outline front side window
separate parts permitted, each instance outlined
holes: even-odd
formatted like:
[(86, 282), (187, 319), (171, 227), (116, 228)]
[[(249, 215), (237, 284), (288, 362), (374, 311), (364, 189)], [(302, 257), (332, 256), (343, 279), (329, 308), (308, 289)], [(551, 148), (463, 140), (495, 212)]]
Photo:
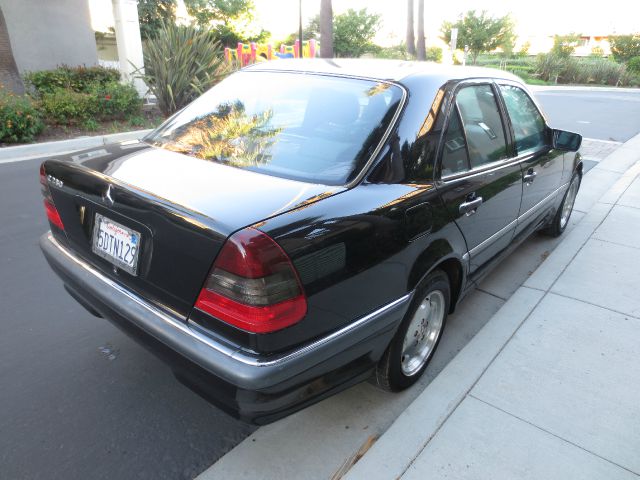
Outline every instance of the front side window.
[(515, 137), (517, 153), (521, 154), (528, 151), (536, 151), (544, 148), (546, 141), (546, 127), (544, 119), (531, 99), (525, 91), (520, 88), (509, 85), (501, 85), (500, 87), (511, 122)]
[(151, 133), (145, 140), (152, 145), (210, 161), (240, 168), (303, 181), (333, 185), (345, 184), (358, 175), (380, 141), (400, 103), (402, 96), (401, 88), (387, 83), (358, 79), (283, 72), (249, 72), (232, 74)]
[(506, 141), (505, 134), (500, 114), (492, 87), (488, 85), (474, 85), (461, 88), (456, 97), (456, 104), (459, 110), (466, 137), (471, 168), (476, 168), (486, 164), (507, 158)]

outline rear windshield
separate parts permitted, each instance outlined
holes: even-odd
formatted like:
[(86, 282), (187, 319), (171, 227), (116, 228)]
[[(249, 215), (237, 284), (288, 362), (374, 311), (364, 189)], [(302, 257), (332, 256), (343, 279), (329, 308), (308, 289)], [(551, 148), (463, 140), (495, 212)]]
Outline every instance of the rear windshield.
[(214, 162), (282, 177), (310, 182), (337, 185), (347, 183), (359, 173), (380, 141), (402, 98), (402, 91), (399, 87), (383, 82), (309, 74), (278, 72), (245, 72), (231, 75), (167, 121), (144, 139), (152, 145)]

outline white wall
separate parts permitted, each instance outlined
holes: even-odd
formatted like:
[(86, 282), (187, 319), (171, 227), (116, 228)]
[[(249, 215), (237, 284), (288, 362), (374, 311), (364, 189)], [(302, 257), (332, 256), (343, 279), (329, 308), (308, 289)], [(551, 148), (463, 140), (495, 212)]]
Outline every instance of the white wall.
[(96, 65), (98, 61), (94, 32), (91, 24), (87, 0), (0, 0), (0, 6), (4, 14), (16, 63), (20, 72), (50, 69), (62, 64), (73, 66), (82, 65)]

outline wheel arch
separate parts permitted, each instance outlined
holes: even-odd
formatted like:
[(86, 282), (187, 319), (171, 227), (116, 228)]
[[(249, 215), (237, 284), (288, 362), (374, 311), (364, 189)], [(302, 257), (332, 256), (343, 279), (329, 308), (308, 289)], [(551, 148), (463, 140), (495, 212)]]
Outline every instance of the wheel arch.
[(578, 173), (582, 178), (583, 174), (584, 168), (582, 155), (578, 152), (576, 152), (573, 159), (573, 166), (571, 174)]
[(453, 313), (460, 297), (465, 276), (465, 271), (463, 267), (463, 260), (453, 249), (449, 243), (443, 239), (438, 239), (430, 244), (418, 257), (413, 265), (408, 278), (408, 290), (411, 291), (428, 275), (436, 269), (440, 269), (448, 276), (451, 289), (451, 297), (449, 313)]

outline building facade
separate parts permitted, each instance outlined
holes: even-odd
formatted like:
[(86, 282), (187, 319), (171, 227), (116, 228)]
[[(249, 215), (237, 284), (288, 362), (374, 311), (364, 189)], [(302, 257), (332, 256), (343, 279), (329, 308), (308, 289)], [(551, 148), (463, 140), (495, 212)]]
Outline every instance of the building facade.
[[(63, 64), (73, 66), (84, 65), (89, 66), (98, 64), (98, 60), (94, 32), (91, 25), (90, 14), (87, 0), (0, 0), (0, 7), (4, 15), (6, 28), (14, 58), (19, 72), (33, 71), (51, 69)], [(0, 31), (0, 38), (4, 37)]]

